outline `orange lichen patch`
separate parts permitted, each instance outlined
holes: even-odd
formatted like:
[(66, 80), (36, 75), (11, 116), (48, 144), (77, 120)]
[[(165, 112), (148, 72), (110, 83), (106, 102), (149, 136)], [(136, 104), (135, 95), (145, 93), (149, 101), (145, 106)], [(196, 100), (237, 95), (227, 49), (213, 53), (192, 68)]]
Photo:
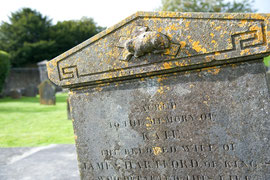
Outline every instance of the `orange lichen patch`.
[(208, 67), (206, 68), (202, 68), (202, 71), (206, 71), (214, 75), (216, 75), (220, 72), (220, 68), (218, 67)]
[(215, 56), (217, 56), (221, 54), (220, 52), (215, 52)]
[(104, 89), (102, 88), (98, 86), (98, 87), (95, 88), (95, 90), (100, 92), (101, 91)]
[(157, 91), (158, 93), (163, 94), (166, 90), (170, 90), (170, 87), (168, 86), (160, 86)]
[(153, 151), (154, 155), (158, 155), (158, 154), (162, 153), (162, 151), (161, 147), (153, 147)]
[(213, 39), (214, 35), (215, 37), (214, 33), (210, 33), (210, 35)]
[(164, 68), (166, 69), (170, 69), (172, 67), (172, 63), (171, 62), (167, 63), (169, 62), (165, 62), (163, 65)]
[(247, 24), (247, 20), (241, 20), (239, 24), (238, 23), (239, 27), (243, 27)]
[(216, 44), (216, 41), (214, 40), (212, 40), (211, 43)]
[(161, 94), (165, 93), (164, 92), (164, 89), (161, 85), (157, 91)]
[(188, 21), (185, 23), (185, 27), (188, 28), (190, 24), (190, 21)]
[(184, 48), (186, 46), (186, 42), (184, 41), (180, 41), (181, 48)]
[(244, 55), (250, 54), (250, 50), (248, 49), (244, 49), (246, 50), (242, 50), (240, 54), (241, 56)]
[(238, 66), (235, 64), (230, 65), (233, 67), (231, 68), (236, 68)]
[(192, 43), (192, 48), (196, 50), (197, 52), (201, 52), (205, 53), (208, 51), (206, 49), (201, 46), (203, 45), (198, 44), (201, 42), (198, 41), (196, 41)]
[(260, 30), (262, 28), (256, 25), (255, 25), (253, 26), (252, 26), (248, 29), (250, 29), (250, 31)]
[(157, 80), (160, 84), (161, 81), (168, 79), (165, 77), (159, 76)]
[(218, 26), (215, 28), (218, 32), (222, 27), (221, 26)]
[(77, 140), (77, 135), (74, 135), (74, 139)]
[(175, 31), (179, 29), (174, 25), (176, 24), (174, 24), (171, 26), (170, 27), (171, 30), (175, 30)]
[(263, 19), (263, 20), (267, 18), (259, 14), (251, 14), (251, 18), (258, 19)]

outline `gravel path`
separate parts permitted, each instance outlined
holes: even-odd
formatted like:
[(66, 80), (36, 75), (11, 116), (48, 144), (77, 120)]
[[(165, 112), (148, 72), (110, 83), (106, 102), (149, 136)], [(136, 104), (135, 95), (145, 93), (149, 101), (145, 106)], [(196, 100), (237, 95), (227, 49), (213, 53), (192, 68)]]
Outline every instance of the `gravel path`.
[(38, 147), (8, 148), (0, 148), (0, 180), (62, 180), (79, 180), (79, 173), (77, 165), (77, 159), (75, 147), (74, 145), (51, 145), (47, 146)]

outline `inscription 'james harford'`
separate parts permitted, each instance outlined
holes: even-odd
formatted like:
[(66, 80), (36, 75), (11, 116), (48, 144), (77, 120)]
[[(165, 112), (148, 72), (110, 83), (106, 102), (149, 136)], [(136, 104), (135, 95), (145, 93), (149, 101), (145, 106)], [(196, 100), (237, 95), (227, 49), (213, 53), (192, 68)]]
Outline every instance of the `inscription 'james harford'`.
[(243, 175), (210, 175), (212, 176), (206, 175), (200, 175), (196, 174), (198, 175), (185, 175), (187, 176), (179, 175), (169, 175), (171, 176), (165, 175), (158, 175), (160, 176), (155, 175), (137, 176), (126, 176), (122, 177), (116, 176), (100, 176), (96, 179), (94, 180), (252, 180), (252, 177)]
[(232, 159), (228, 160), (220, 161), (207, 160), (195, 159), (179, 159), (181, 158), (171, 159), (169, 158), (165, 160), (164, 159), (152, 160), (130, 161), (129, 160), (125, 161), (121, 161), (113, 163), (109, 161), (91, 163), (89, 162), (84, 163), (84, 168), (93, 170), (106, 171), (110, 169), (114, 169), (116, 167), (123, 169), (139, 169), (143, 170), (150, 169), (168, 169), (166, 168), (173, 169), (186, 169), (192, 170), (190, 169), (195, 169), (197, 170), (201, 168), (204, 169), (210, 169), (214, 170), (219, 168), (231, 170), (242, 170), (240, 169), (250, 170), (255, 169), (263, 165), (261, 164), (256, 163), (258, 162), (252, 160), (250, 161), (245, 161)]

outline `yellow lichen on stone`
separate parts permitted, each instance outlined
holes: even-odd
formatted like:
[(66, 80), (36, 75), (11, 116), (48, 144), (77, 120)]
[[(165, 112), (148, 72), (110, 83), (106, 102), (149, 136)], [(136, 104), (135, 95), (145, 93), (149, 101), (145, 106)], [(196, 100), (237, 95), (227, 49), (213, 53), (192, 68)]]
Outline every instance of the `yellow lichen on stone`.
[(172, 67), (172, 63), (171, 62), (167, 63), (169, 62), (165, 62), (163, 65), (164, 68), (166, 69), (170, 69)]
[(202, 68), (202, 71), (206, 71), (214, 75), (216, 75), (220, 72), (220, 68), (218, 67), (208, 67), (206, 68)]
[(180, 41), (181, 48), (184, 48), (186, 46), (186, 42), (184, 41)]
[(201, 52), (205, 53), (208, 51), (206, 49), (202, 47), (202, 44), (201, 46), (199, 41), (196, 41), (192, 43), (192, 48), (196, 50), (197, 52)]
[(239, 24), (238, 23), (239, 27), (244, 27), (246, 25), (247, 21), (248, 20), (241, 20)]
[(158, 154), (162, 153), (162, 151), (161, 147), (153, 147), (153, 151), (154, 155), (160, 155)]

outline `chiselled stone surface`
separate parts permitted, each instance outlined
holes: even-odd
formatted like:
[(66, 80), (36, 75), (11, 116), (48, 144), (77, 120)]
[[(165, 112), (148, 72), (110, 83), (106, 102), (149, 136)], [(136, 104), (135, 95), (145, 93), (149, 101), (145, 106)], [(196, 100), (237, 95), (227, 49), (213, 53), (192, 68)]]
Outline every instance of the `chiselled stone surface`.
[(250, 64), (232, 65), (203, 70), (199, 72), (182, 73), (166, 77), (155, 77), (146, 79), (142, 81), (135, 81), (119, 85), (113, 84), (105, 86), (100, 89), (96, 87), (71, 91), (71, 103), (73, 114), (77, 148), (82, 179), (105, 179), (113, 177), (124, 179), (151, 179), (151, 175), (155, 180), (164, 180), (177, 178), (185, 180), (195, 179), (216, 180), (263, 180), (270, 179), (270, 149), (269, 131), (270, 123), (269, 118), (270, 100), (266, 85), (264, 69), (262, 62), (255, 62)]
[(42, 82), (39, 86), (40, 103), (40, 104), (51, 105), (55, 105), (56, 101), (55, 92), (56, 94), (55, 87), (49, 80), (46, 80)]
[(262, 58), (268, 55), (270, 50), (269, 45), (270, 39), (269, 14), (237, 14), (165, 13), (144, 13), (140, 12), (79, 45), (50, 61), (47, 65), (49, 77), (54, 83), (70, 89), (69, 97), (77, 150), (81, 179), (86, 180), (266, 180), (270, 179), (270, 114), (270, 98)]

